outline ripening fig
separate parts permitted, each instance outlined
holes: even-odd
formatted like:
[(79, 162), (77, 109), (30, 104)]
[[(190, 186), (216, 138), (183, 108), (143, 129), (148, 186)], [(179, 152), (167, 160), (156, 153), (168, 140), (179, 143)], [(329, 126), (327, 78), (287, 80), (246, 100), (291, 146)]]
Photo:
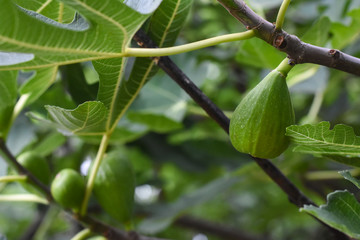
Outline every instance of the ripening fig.
[(295, 119), (291, 100), (286, 82), (286, 75), (288, 71), (284, 71), (278, 68), (282, 65), (272, 71), (253, 89), (245, 96), (233, 113), (230, 123), (230, 137), (232, 144), (238, 151), (249, 154), (255, 157), (264, 158), (275, 158), (285, 151), (289, 144), (289, 138), (285, 136), (286, 128), (294, 123)]
[(126, 223), (131, 219), (133, 208), (134, 197), (135, 181), (134, 172), (131, 163), (123, 156), (118, 152), (112, 152), (105, 156), (100, 166), (94, 182), (94, 193), (97, 200), (104, 210), (111, 216), (122, 223)]
[(51, 185), (51, 192), (55, 201), (65, 208), (73, 209), (73, 210), (77, 211), (79, 210), (85, 194), (85, 182), (82, 176), (76, 171), (72, 169), (62, 169), (56, 176), (53, 181)]

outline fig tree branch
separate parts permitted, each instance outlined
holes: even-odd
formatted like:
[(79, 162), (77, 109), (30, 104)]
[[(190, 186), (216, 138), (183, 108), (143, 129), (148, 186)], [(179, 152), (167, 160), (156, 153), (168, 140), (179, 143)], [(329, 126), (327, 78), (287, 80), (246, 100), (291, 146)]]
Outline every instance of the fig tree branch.
[[(224, 113), (201, 91), (169, 57), (157, 57), (153, 59), (159, 67), (171, 77), (197, 104), (201, 106), (208, 115), (219, 124), (219, 125), (225, 132), (229, 134), (229, 129), (230, 119), (226, 117)], [(290, 201), (298, 207), (303, 207), (303, 205), (317, 205), (307, 197), (268, 159), (261, 159), (250, 156), (275, 183), (286, 193)], [(156, 48), (156, 45), (141, 29), (135, 34), (134, 39), (138, 44), (139, 46), (149, 48)], [(343, 239), (349, 239), (347, 236), (333, 228), (329, 227), (330, 230), (336, 235), (338, 240)]]
[(30, 181), (37, 186), (45, 193), (48, 200), (52, 202), (52, 198), (51, 193), (49, 188), (40, 181), (31, 173), (20, 164), (7, 147), (5, 142), (4, 139), (0, 138), (0, 149), (1, 151), (10, 162), (15, 169), (21, 174), (25, 175), (28, 179)]
[(218, 0), (218, 2), (224, 6), (229, 12), (232, 15), (237, 19), (248, 29), (254, 31), (256, 36), (281, 51), (287, 53), (288, 56), (294, 64), (311, 63), (325, 66), (360, 76), (360, 59), (347, 54), (335, 49), (330, 49), (316, 46), (302, 42), (297, 36), (290, 34), (283, 30), (275, 28), (275, 25), (269, 22), (258, 15), (251, 9), (247, 6), (243, 0)]
[[(164, 240), (166, 239), (155, 238), (143, 236), (135, 232), (127, 232), (113, 227), (95, 219), (88, 215), (82, 216), (77, 215), (70, 212), (68, 213), (74, 217), (74, 218), (84, 224), (94, 232), (98, 233), (106, 237), (110, 240)], [(10, 162), (11, 165), (20, 173), (26, 176), (33, 184), (41, 189), (45, 193), (47, 200), (51, 203), (55, 203), (51, 194), (49, 187), (45, 185), (41, 182), (31, 173), (19, 163), (14, 155), (10, 151), (6, 145), (4, 139), (0, 138), (0, 150)]]

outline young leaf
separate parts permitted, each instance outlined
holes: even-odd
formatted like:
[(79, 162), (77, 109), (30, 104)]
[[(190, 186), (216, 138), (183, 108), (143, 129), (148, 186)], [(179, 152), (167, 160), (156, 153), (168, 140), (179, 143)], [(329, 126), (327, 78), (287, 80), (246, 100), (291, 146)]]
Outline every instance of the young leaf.
[(345, 157), (350, 161), (346, 164), (358, 164), (355, 160), (351, 162), (351, 158), (355, 158), (360, 156), (360, 137), (356, 136), (353, 129), (349, 126), (340, 124), (335, 126), (333, 130), (330, 130), (330, 122), (321, 122), (321, 123), (314, 125), (307, 124), (307, 125), (298, 126), (294, 125), (287, 128), (286, 135), (290, 136), (294, 142), (298, 145), (293, 151), (317, 155), (330, 156), (335, 156), (334, 160), (338, 160), (341, 161), (342, 157)]
[(305, 205), (300, 211), (306, 212), (314, 216), (327, 224), (332, 227), (338, 230), (343, 232), (351, 237), (356, 238), (360, 238), (360, 205), (354, 196), (354, 195), (345, 190), (346, 191), (337, 191), (330, 193), (327, 197), (327, 204), (317, 207), (309, 205)]
[(74, 110), (69, 110), (54, 106), (46, 106), (51, 121), (57, 123), (60, 130), (64, 130), (66, 134), (86, 135), (99, 135), (104, 133), (105, 131), (106, 117), (107, 119), (108, 112), (106, 108), (103, 103), (94, 101), (90, 101), (84, 103), (80, 105)]
[(13, 109), (14, 108), (17, 96), (17, 72), (13, 71), (2, 71), (4, 72), (0, 72), (0, 137), (4, 134), (3, 131), (6, 131), (12, 115)]

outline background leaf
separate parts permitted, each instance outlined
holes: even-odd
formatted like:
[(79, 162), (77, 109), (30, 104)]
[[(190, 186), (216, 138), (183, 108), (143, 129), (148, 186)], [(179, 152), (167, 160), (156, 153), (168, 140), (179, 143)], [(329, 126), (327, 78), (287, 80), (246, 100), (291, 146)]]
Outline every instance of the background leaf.
[(337, 22), (333, 23), (331, 27), (331, 32), (335, 35), (332, 39), (332, 47), (336, 49), (342, 49), (350, 43), (356, 40), (360, 33), (359, 25), (360, 23), (360, 9), (355, 9), (347, 14), (351, 16), (352, 20), (350, 24), (346, 25)]
[(196, 205), (201, 204), (209, 200), (219, 193), (224, 191), (234, 185), (238, 180), (238, 179), (234, 177), (230, 177), (226, 176), (215, 180), (209, 183), (193, 192), (183, 196), (174, 203), (163, 206), (151, 217), (141, 222), (138, 227), (138, 230), (146, 234), (153, 234), (163, 230), (167, 227), (183, 212), (192, 207)]

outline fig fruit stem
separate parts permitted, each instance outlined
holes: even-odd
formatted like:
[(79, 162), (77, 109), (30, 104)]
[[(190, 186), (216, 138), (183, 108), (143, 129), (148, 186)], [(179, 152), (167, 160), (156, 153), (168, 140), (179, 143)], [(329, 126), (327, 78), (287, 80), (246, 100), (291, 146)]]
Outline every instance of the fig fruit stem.
[(290, 60), (287, 58), (285, 58), (278, 66), (275, 70), (281, 73), (281, 76), (282, 74), (284, 78), (286, 78), (288, 73), (289, 73), (289, 72), (294, 66), (289, 63)]
[(27, 181), (27, 176), (23, 175), (14, 175), (12, 176), (6, 176), (0, 177), (0, 183), (17, 182), (23, 182)]
[(104, 156), (109, 143), (110, 134), (104, 134), (102, 138), (98, 152), (93, 165), (90, 169), (88, 180), (86, 185), (85, 194), (80, 210), (80, 215), (82, 216), (86, 215), (88, 202), (92, 192), (94, 185), (95, 178), (98, 171), (101, 163)]
[(45, 199), (38, 196), (34, 194), (8, 194), (6, 195), (0, 195), (0, 202), (32, 202), (44, 204), (46, 205), (50, 203)]
[(70, 239), (72, 240), (83, 240), (88, 239), (89, 235), (90, 237), (92, 233), (90, 229), (86, 228), (87, 229), (84, 229), (76, 234), (73, 238)]
[(177, 54), (196, 50), (207, 47), (216, 45), (222, 43), (235, 41), (248, 39), (256, 36), (253, 30), (243, 32), (223, 35), (191, 43), (178, 46), (163, 48), (127, 48), (125, 51), (125, 57), (153, 57), (173, 55)]
[(291, 1), (292, 0), (283, 0), (283, 1), (279, 10), (276, 21), (276, 25), (275, 26), (276, 30), (281, 30), (283, 26), (284, 21), (286, 12), (289, 5)]

